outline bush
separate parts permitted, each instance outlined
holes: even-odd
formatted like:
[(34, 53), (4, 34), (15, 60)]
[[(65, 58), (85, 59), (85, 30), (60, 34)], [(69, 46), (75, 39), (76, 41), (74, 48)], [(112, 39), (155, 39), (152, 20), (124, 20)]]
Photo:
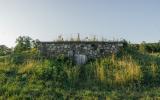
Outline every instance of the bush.
[(57, 86), (64, 86), (67, 81), (67, 75), (65, 71), (64, 70), (63, 66), (61, 66), (57, 63), (59, 62), (56, 62), (52, 61), (46, 60), (39, 66), (38, 66), (35, 68), (36, 74), (38, 77), (38, 79), (45, 81), (51, 81)]
[(12, 55), (11, 58), (11, 62), (14, 64), (21, 64), (25, 62), (26, 55), (22, 53), (16, 53)]
[(27, 61), (30, 60), (36, 60), (40, 58), (40, 57), (39, 53), (37, 49), (31, 49), (31, 50), (20, 52), (14, 52), (11, 56), (11, 62), (15, 64), (22, 64)]

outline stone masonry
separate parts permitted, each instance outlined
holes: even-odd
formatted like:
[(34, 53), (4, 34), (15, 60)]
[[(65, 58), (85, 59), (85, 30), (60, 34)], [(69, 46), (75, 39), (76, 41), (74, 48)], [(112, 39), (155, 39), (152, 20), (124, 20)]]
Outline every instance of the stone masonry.
[(107, 56), (108, 54), (117, 53), (123, 46), (123, 42), (112, 42), (96, 41), (58, 41), (56, 42), (39, 42), (39, 47), (40, 53), (43, 57), (50, 58), (54, 58), (60, 55), (63, 55), (67, 57), (74, 57), (76, 61), (78, 64), (82, 64), (86, 62), (89, 59), (93, 59), (95, 58)]

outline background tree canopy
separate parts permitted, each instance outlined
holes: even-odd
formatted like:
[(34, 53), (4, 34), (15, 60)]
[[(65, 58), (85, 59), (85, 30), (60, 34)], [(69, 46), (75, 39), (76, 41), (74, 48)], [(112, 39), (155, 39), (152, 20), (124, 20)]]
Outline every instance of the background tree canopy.
[(15, 52), (19, 52), (26, 51), (30, 50), (34, 48), (37, 48), (38, 45), (37, 42), (38, 41), (40, 40), (34, 40), (28, 36), (19, 36), (16, 40), (16, 45), (14, 49)]
[(0, 56), (4, 56), (10, 54), (11, 52), (11, 48), (10, 50), (7, 46), (3, 45), (0, 45)]

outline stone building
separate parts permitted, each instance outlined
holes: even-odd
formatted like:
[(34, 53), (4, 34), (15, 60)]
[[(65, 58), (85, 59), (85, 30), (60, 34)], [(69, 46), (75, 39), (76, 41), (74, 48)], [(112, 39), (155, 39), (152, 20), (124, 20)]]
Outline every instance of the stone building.
[(121, 47), (123, 47), (123, 42), (112, 42), (96, 41), (59, 41), (55, 42), (39, 42), (39, 46), (40, 54), (44, 57), (48, 58), (52, 58), (56, 57), (60, 55), (63, 55), (67, 57), (73, 57), (77, 64), (84, 64), (87, 60), (96, 58), (106, 56), (109, 54), (116, 53), (120, 50)]

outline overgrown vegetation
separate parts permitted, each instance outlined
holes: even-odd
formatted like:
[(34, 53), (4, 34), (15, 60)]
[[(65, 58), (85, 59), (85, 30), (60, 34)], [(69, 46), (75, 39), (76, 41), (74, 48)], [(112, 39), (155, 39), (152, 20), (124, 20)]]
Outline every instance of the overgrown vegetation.
[(11, 53), (11, 49), (10, 49), (4, 45), (0, 45), (0, 56), (10, 55), (9, 54)]
[[(87, 64), (80, 66), (73, 64), (71, 60), (63, 57), (62, 56), (56, 59), (41, 59), (35, 46), (31, 46), (32, 40), (28, 38), (30, 42), (29, 44), (25, 36), (23, 40), (18, 42), (17, 41), (17, 45), (13, 52), (7, 56), (1, 58), (0, 63), (0, 99), (18, 100), (25, 99), (36, 99), (40, 100), (53, 99), (68, 99), (66, 100), (73, 99), (98, 100), (115, 99), (159, 99), (160, 95), (160, 89), (159, 85), (160, 81), (160, 57), (156, 55), (151, 54), (147, 52), (143, 52), (143, 48), (137, 49), (134, 45), (126, 44), (125, 48), (122, 49), (120, 53), (116, 55), (114, 54), (103, 58), (99, 58), (89, 62)], [(25, 44), (26, 47), (18, 45), (21, 43)]]

